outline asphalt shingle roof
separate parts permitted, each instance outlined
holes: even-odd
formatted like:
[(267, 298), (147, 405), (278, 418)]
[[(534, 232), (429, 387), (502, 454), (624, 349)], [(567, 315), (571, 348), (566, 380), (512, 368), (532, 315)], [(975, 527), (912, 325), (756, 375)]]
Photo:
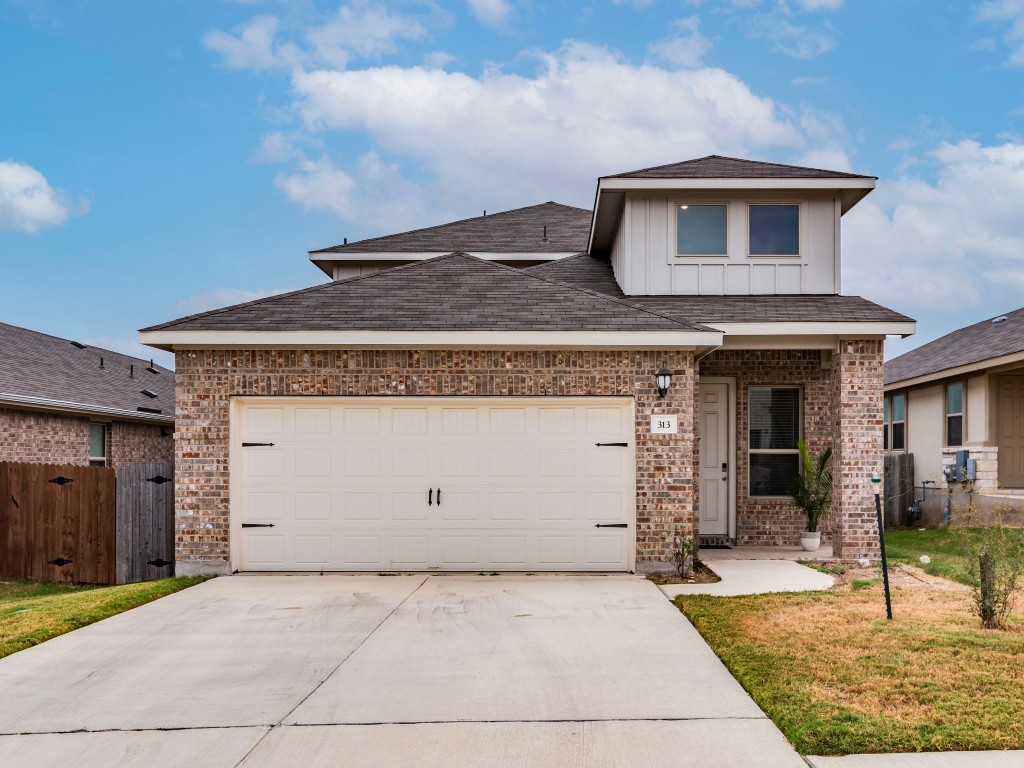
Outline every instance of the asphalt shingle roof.
[[(155, 364), (156, 374), (148, 372), (149, 361), (94, 347), (78, 348), (71, 341), (0, 322), (0, 400), (6, 395), (46, 399), (94, 408), (123, 410), (136, 412), (138, 407), (161, 409), (161, 416), (174, 416), (174, 372)], [(141, 393), (145, 388), (158, 396), (152, 398)], [(138, 412), (140, 419), (155, 415)]]
[(706, 157), (607, 176), (602, 178), (791, 178), (872, 179), (876, 177), (819, 169), (711, 155)]
[(912, 322), (911, 318), (860, 297), (836, 295), (704, 296), (625, 296), (615, 279), (608, 261), (585, 254), (535, 266), (525, 270), (531, 274), (597, 291), (652, 311), (697, 323), (806, 322)]
[(620, 299), (464, 254), (456, 252), (369, 275), (334, 282), (176, 320), (143, 330), (237, 330), (252, 331), (325, 330), (460, 331), (698, 331), (709, 330), (678, 316), (669, 317)]
[(887, 362), (885, 366), (885, 381), (887, 385), (1006, 355), (1024, 352), (1024, 307), (1006, 314), (1004, 322), (992, 323), (994, 317), (955, 331)]
[[(382, 237), (373, 238), (317, 250), (310, 253), (417, 252), (539, 252), (548, 253), (585, 251), (587, 247), (592, 211), (551, 202), (541, 204)], [(545, 226), (547, 229), (547, 242), (543, 242)]]

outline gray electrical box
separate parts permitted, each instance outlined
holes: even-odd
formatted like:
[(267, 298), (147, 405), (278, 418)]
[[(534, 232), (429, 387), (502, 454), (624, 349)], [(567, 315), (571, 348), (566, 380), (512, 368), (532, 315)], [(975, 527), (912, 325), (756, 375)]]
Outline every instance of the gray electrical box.
[(977, 459), (969, 458), (966, 462), (966, 479), (972, 481), (977, 479)]

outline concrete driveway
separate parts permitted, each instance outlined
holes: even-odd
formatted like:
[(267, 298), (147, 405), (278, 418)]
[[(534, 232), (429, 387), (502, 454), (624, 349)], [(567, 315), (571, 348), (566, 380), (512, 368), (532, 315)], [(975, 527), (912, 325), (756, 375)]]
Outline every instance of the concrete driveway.
[(298, 576), (240, 576), (216, 579), (0, 660), (0, 765), (162, 767), (374, 766), (687, 766), (806, 766), (681, 615), (651, 583), (631, 576), (306, 575)]

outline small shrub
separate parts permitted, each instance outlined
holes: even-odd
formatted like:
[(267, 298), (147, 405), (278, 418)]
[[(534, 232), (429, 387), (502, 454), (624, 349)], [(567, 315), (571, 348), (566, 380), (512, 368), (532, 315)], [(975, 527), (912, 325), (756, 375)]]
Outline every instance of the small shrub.
[(672, 561), (681, 579), (688, 579), (693, 578), (694, 558), (696, 551), (696, 542), (693, 536), (686, 533), (681, 529), (677, 528), (673, 537), (673, 546)]

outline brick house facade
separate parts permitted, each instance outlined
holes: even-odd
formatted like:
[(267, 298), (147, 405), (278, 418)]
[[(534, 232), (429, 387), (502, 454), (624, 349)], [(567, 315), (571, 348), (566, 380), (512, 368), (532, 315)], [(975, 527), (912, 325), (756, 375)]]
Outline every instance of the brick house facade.
[[(786, 495), (798, 467), (797, 441), (804, 438), (814, 453), (833, 446), (833, 508), (822, 529), (841, 559), (875, 558), (879, 553), (870, 479), (882, 473), (882, 366), (885, 335), (913, 333), (912, 319), (839, 290), (839, 218), (872, 189), (874, 177), (714, 157), (600, 179), (593, 211), (550, 203), (315, 251), (309, 257), (333, 282), (143, 329), (143, 342), (176, 353), (177, 573), (226, 573), (236, 570), (643, 570), (672, 559), (675, 534), (723, 539), (737, 545), (794, 546), (806, 524)], [(516, 409), (526, 441), (473, 420), (469, 431), (444, 431), (445, 411)], [(631, 429), (601, 438), (587, 425), (593, 407), (633, 414)], [(545, 412), (581, 408), (575, 433), (544, 432)], [(422, 409), (422, 439), (395, 425), (395, 411)], [(560, 545), (576, 559), (545, 557)], [(616, 485), (593, 468), (613, 471)], [(606, 555), (620, 544), (629, 555)]]

